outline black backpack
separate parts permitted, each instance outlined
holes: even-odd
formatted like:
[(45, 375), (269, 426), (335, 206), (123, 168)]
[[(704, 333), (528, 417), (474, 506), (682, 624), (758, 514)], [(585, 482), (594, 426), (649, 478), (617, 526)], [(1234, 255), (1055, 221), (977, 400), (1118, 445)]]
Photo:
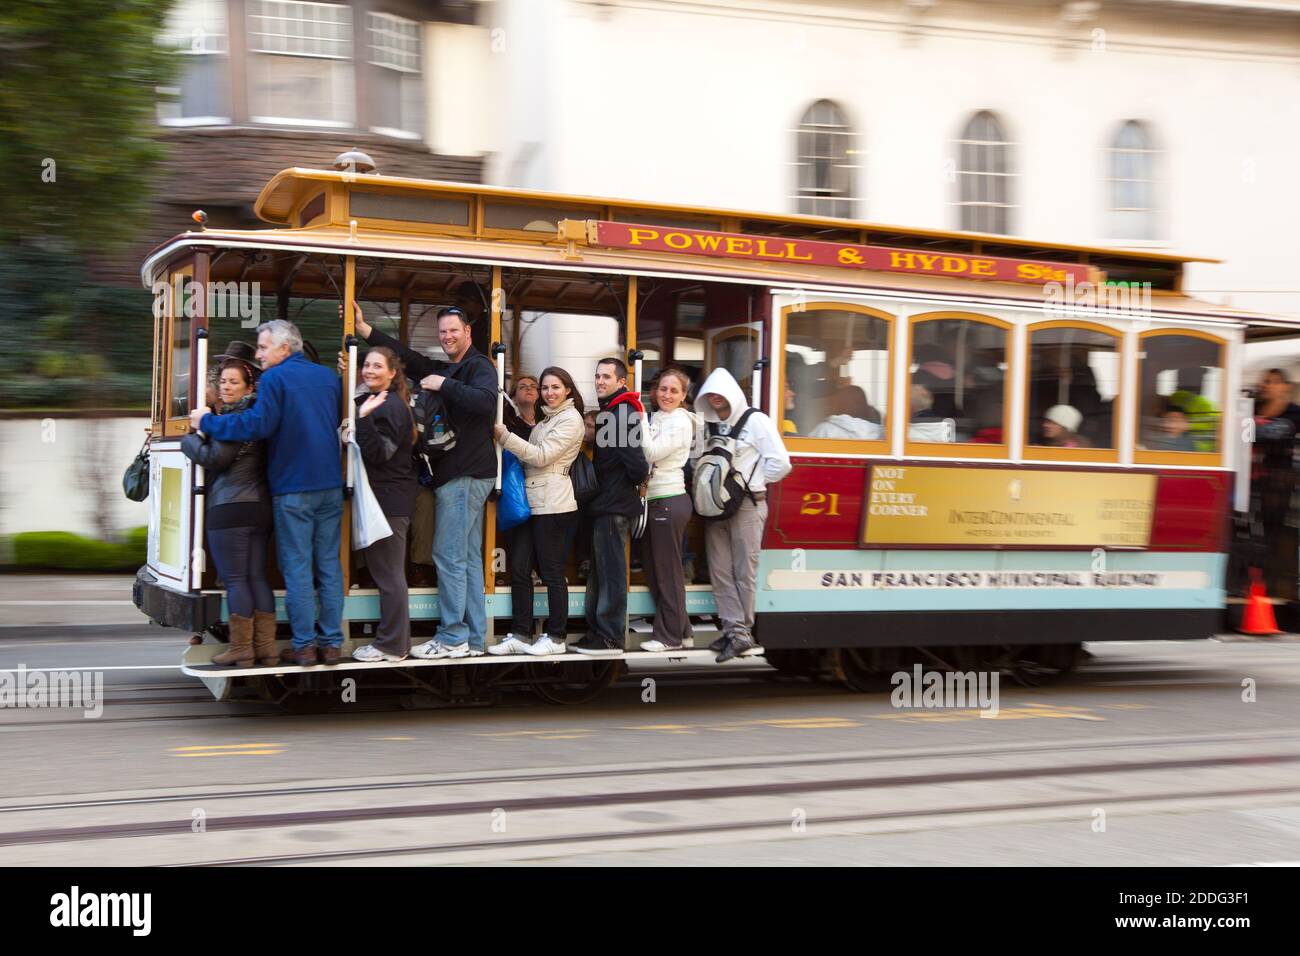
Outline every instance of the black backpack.
[(441, 393), (420, 388), (412, 395), (410, 402), (417, 432), (414, 450), (415, 456), (423, 461), (432, 475), (439, 463), (456, 445), (456, 430), (450, 418), (449, 409)]

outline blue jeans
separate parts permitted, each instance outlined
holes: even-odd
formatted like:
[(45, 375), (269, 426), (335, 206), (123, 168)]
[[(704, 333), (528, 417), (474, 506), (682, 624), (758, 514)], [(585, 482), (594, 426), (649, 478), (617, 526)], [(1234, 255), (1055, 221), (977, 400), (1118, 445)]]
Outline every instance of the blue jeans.
[(591, 563), (586, 586), (585, 604), (589, 635), (607, 646), (623, 648), (626, 641), (628, 584), (627, 557), (626, 551), (629, 540), (630, 520), (624, 515), (604, 514), (591, 518)]
[(487, 624), (482, 542), (485, 503), (495, 483), (493, 478), (459, 477), (438, 487), (435, 492), (436, 509), (433, 560), (437, 570), (439, 621), (436, 638), (443, 646), (460, 646), (468, 641), (473, 650), (484, 650)]
[(344, 595), (340, 555), (343, 500), (341, 488), (274, 496), (272, 501), (278, 560), (286, 588), (286, 610), (292, 630), (293, 648), (303, 649), (316, 643), (317, 601), (316, 587), (319, 588), (319, 641), (322, 646), (341, 646), (343, 639), (341, 623)]

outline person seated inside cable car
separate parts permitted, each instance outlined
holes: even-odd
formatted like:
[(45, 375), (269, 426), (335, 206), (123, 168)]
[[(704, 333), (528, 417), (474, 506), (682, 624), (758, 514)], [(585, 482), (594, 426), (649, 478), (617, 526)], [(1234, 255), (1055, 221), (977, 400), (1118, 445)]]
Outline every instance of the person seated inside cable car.
[(1152, 425), (1143, 443), (1144, 447), (1151, 450), (1193, 452), (1197, 450), (1194, 440), (1189, 433), (1190, 426), (1186, 414), (1181, 408), (1169, 406), (1160, 415)]
[(863, 389), (855, 385), (845, 385), (832, 394), (827, 403), (828, 417), (810, 432), (810, 437), (859, 440), (878, 440), (883, 438), (883, 429), (879, 422), (880, 415), (870, 405)]
[(911, 441), (948, 443), (955, 441), (955, 420), (935, 412), (935, 393), (942, 388), (942, 381), (923, 369), (918, 369), (912, 376), (910, 395), (911, 418), (908, 429), (908, 437)]
[(1185, 414), (1188, 424), (1188, 433), (1192, 440), (1195, 451), (1214, 453), (1217, 449), (1217, 436), (1219, 421), (1219, 411), (1212, 400), (1203, 393), (1205, 369), (1200, 367), (1178, 369), (1178, 388), (1168, 399), (1169, 407), (1180, 409)]
[(1070, 405), (1054, 405), (1044, 413), (1041, 425), (1041, 438), (1032, 444), (1049, 447), (1070, 448), (1091, 448), (1091, 443), (1078, 432), (1083, 420), (1082, 414)]
[(784, 412), (781, 425), (782, 436), (798, 435), (798, 427), (796, 421), (797, 392), (788, 379), (784, 384)]

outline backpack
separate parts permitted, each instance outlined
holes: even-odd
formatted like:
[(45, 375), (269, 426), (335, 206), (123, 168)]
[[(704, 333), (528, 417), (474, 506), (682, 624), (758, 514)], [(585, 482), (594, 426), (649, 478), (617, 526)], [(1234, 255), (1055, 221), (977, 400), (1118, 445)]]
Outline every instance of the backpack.
[(708, 520), (721, 520), (734, 516), (746, 497), (752, 497), (747, 484), (762, 463), (760, 457), (747, 479), (740, 476), (734, 466), (734, 457), (738, 438), (755, 410), (751, 407), (746, 410), (727, 434), (721, 434), (720, 423), (710, 421), (703, 452), (695, 462), (691, 485), (695, 511)]
[(417, 432), (414, 448), (414, 455), (425, 463), (430, 473), (434, 472), (438, 464), (456, 445), (456, 430), (450, 419), (448, 407), (440, 392), (418, 389), (410, 401)]

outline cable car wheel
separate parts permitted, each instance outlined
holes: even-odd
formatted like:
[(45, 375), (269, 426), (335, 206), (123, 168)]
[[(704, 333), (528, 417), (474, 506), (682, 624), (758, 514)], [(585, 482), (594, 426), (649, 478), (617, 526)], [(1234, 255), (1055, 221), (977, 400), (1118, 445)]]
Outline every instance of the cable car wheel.
[(1061, 679), (1073, 671), (1082, 656), (1082, 643), (1067, 644), (1013, 645), (1004, 646), (1001, 655), (990, 665), (1000, 669), (1022, 686), (1031, 687), (1045, 686)]
[(593, 699), (615, 682), (624, 671), (624, 662), (620, 660), (568, 660), (555, 663), (536, 663), (527, 665), (527, 676), (535, 693), (550, 704), (569, 705), (585, 703)]

